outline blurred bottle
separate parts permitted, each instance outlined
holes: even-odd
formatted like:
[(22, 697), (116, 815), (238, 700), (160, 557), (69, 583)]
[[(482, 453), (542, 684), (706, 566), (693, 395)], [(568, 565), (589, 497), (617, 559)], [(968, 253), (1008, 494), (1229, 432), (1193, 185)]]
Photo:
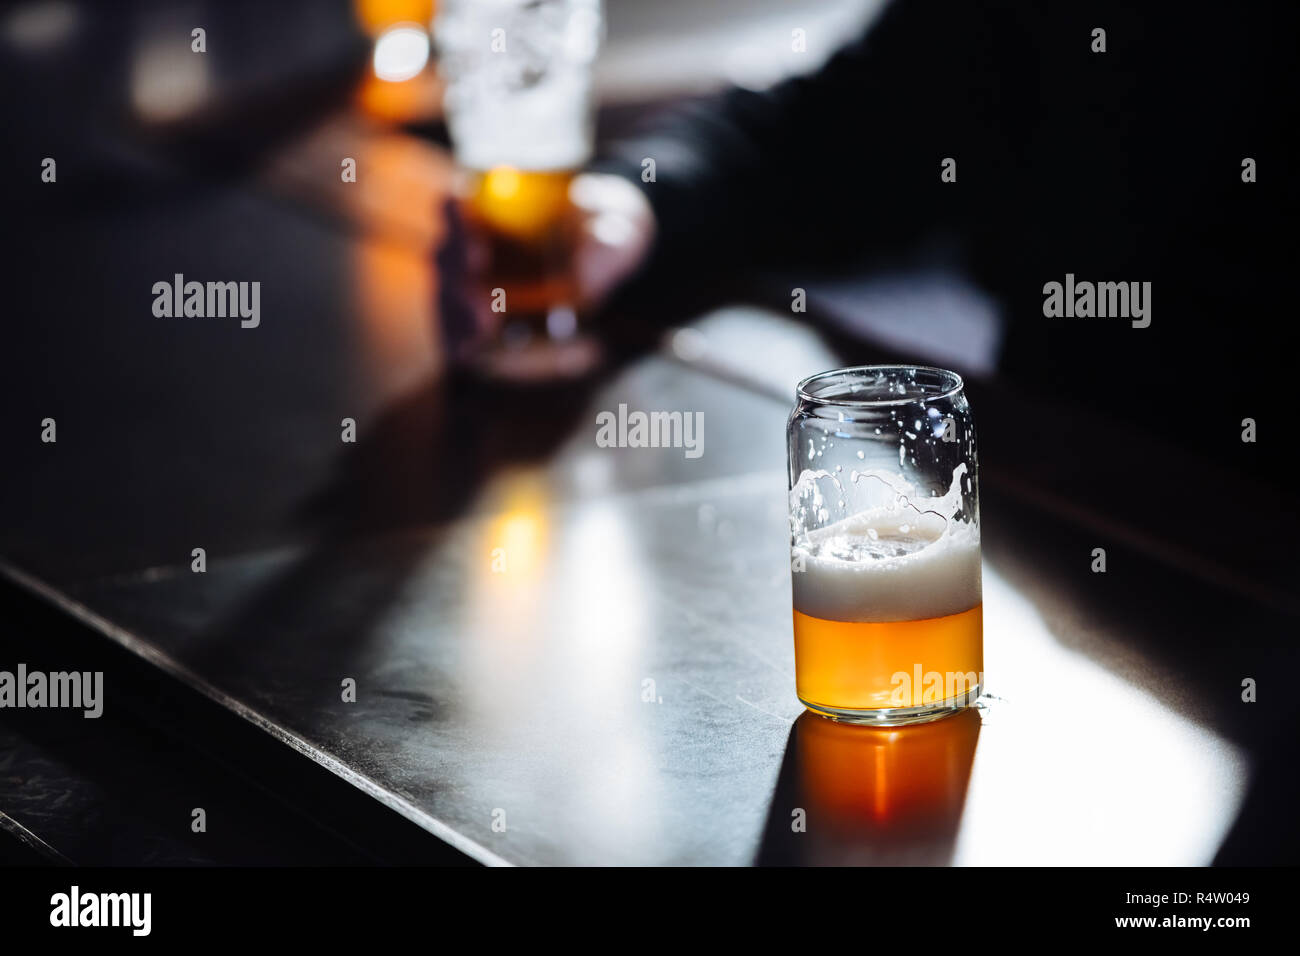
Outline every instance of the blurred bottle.
[(434, 0), (352, 0), (355, 19), (372, 44), (372, 67), (364, 76), (357, 90), (357, 102), (364, 114), (383, 123), (402, 124), (434, 121), (439, 115), (442, 91), (437, 72), (429, 64), (431, 43), (430, 32), (435, 9)]
[(354, 13), (358, 23), (370, 37), (377, 37), (396, 25), (407, 23), (412, 23), (427, 27), (433, 17), (435, 4), (433, 0), (354, 0), (353, 5)]
[(596, 363), (600, 351), (579, 322), (574, 258), (582, 221), (569, 190), (575, 174), (591, 157), (593, 138), (592, 70), (603, 30), (601, 0), (443, 0), (438, 6), (434, 32), (445, 86), (444, 109), (456, 159), (462, 171), (456, 192), (458, 217), (465, 227), (465, 267), (470, 273), (464, 291), (471, 298), (477, 339), (472, 358), (474, 365), (491, 376), (519, 379), (542, 379), (583, 373)]

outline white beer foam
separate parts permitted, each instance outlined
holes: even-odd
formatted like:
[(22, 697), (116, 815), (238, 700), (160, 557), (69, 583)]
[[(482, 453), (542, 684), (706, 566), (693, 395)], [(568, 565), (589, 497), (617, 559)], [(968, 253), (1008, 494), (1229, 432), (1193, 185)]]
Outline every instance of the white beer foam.
[(881, 622), (919, 620), (959, 613), (978, 605), (982, 599), (979, 533), (976, 526), (910, 507), (877, 509), (856, 514), (807, 534), (794, 546), (795, 557), (804, 567), (792, 574), (794, 607), (802, 613), (823, 619), (850, 622)]

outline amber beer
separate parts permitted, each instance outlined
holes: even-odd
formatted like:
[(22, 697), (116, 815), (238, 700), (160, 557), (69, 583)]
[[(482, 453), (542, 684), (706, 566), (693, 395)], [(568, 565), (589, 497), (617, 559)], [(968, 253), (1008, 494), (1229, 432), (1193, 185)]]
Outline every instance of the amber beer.
[(810, 534), (803, 567), (794, 574), (794, 626), (797, 694), (807, 707), (833, 716), (847, 712), (963, 705), (975, 701), (982, 681), (983, 645), (980, 557), (977, 531), (957, 522), (928, 521), (910, 511), (882, 511), (875, 515), (858, 515)]
[(581, 222), (568, 193), (575, 172), (568, 170), (540, 171), (501, 166), (485, 171), (469, 171), (462, 193), (462, 210), (481, 257), (478, 283), (486, 290), (503, 289), (505, 313), (511, 320), (543, 326), (549, 313), (556, 308), (572, 308), (576, 295), (573, 258)]
[(969, 703), (978, 696), (982, 666), (982, 605), (941, 617), (890, 622), (864, 622), (829, 620), (794, 611), (797, 694), (808, 707), (823, 711), (921, 707), (933, 703)]

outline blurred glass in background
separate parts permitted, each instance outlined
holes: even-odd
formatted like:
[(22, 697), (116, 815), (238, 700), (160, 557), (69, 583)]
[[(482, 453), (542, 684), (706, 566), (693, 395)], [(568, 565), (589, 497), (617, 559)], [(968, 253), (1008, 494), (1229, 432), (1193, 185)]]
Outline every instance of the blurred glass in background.
[(601, 0), (443, 0), (434, 25), (440, 67), (445, 84), (444, 112), (460, 174), (456, 189), (459, 217), (466, 227), (469, 292), (486, 337), (475, 358), (480, 369), (495, 377), (530, 378), (584, 372), (599, 358), (595, 344), (579, 327), (574, 257), (582, 220), (569, 192), (575, 175), (591, 158), (593, 147), (593, 68), (602, 38), (603, 21)]

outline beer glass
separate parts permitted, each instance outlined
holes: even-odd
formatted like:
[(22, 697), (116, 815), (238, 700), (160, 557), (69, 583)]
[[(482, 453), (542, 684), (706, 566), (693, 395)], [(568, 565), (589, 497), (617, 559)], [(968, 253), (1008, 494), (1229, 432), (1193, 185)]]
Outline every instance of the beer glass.
[(825, 717), (864, 724), (889, 725), (925, 721), (952, 714), (976, 700), (984, 686), (977, 445), (973, 419), (959, 374), (923, 366), (864, 366), (824, 372), (801, 381), (787, 427), (793, 607), (797, 695), (807, 708)]
[(457, 191), (461, 216), (469, 230), (480, 311), (492, 328), (480, 360), (507, 377), (542, 375), (569, 367), (593, 355), (590, 342), (580, 344), (573, 258), (582, 222), (568, 192), (575, 173), (589, 160), (593, 146), (593, 67), (603, 31), (601, 0), (442, 0), (434, 26), (441, 71), (446, 83), (444, 106), (454, 153), (461, 173)]

